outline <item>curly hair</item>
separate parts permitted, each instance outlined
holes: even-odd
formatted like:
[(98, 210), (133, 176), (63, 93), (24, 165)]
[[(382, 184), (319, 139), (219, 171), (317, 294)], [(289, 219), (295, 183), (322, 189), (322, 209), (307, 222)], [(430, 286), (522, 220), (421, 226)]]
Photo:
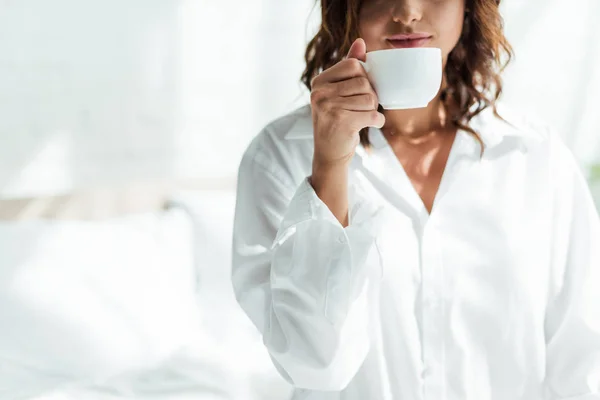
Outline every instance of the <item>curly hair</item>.
[[(502, 17), (499, 11), (500, 0), (466, 0), (466, 11), (461, 36), (455, 48), (450, 52), (445, 69), (446, 85), (441, 94), (441, 99), (455, 126), (474, 135), (479, 142), (483, 153), (483, 143), (476, 131), (469, 127), (469, 122), (486, 108), (491, 107), (495, 115), (500, 118), (496, 108), (496, 103), (502, 92), (502, 84), (501, 73), (513, 57), (513, 50), (504, 34)], [(360, 8), (363, 0), (321, 0), (321, 12), (322, 20), (319, 30), (309, 43), (305, 53), (306, 67), (300, 79), (310, 91), (312, 79), (321, 72), (333, 66), (344, 58), (354, 40), (359, 37), (358, 26)], [(365, 146), (370, 146), (366, 128), (360, 131), (360, 142)], [(458, 107), (448, 107), (451, 103)]]

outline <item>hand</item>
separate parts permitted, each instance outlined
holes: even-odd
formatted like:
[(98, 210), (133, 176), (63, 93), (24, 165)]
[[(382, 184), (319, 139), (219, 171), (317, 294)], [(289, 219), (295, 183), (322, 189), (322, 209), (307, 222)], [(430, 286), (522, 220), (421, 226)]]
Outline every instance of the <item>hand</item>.
[(381, 128), (385, 121), (384, 115), (378, 112), (378, 98), (360, 61), (366, 61), (366, 45), (362, 39), (357, 39), (352, 45), (346, 58), (317, 76), (312, 80), (311, 102), (314, 133), (314, 149), (313, 168), (318, 167), (334, 168), (347, 167), (354, 154), (356, 147), (360, 143), (359, 132), (363, 128), (371, 126)]

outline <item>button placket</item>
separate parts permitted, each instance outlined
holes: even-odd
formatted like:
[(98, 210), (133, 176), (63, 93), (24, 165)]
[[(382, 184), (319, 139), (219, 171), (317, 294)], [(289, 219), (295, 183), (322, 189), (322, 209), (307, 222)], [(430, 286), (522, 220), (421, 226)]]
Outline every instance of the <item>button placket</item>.
[(421, 262), (423, 281), (422, 298), (423, 360), (425, 368), (423, 375), (424, 383), (424, 399), (429, 400), (444, 400), (443, 385), (444, 380), (443, 347), (443, 320), (441, 298), (443, 287), (441, 260), (439, 256), (439, 243), (437, 231), (431, 224), (426, 224), (421, 240)]

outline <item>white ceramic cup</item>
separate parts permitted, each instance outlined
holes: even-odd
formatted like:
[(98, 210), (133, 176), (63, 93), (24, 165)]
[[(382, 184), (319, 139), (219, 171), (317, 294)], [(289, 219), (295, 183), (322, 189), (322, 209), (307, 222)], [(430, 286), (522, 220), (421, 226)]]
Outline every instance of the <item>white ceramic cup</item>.
[(440, 88), (442, 80), (442, 61), (441, 48), (405, 48), (403, 49), (390, 49), (373, 51), (366, 54), (366, 62), (361, 62), (366, 71), (383, 108), (389, 110), (400, 109), (423, 108), (436, 96)]

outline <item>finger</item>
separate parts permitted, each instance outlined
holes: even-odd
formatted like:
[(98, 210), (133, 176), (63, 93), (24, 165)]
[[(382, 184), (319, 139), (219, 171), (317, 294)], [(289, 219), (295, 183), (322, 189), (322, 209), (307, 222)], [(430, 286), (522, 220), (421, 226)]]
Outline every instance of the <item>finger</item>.
[(362, 38), (357, 38), (352, 44), (350, 48), (346, 58), (349, 59), (353, 58), (362, 61), (366, 61), (366, 44)]
[(336, 82), (358, 76), (366, 76), (366, 72), (359, 61), (366, 62), (366, 44), (362, 38), (358, 38), (353, 42), (345, 59), (323, 72), (313, 79), (311, 86), (315, 84), (321, 84), (325, 82)]
[(360, 63), (358, 59), (350, 58), (341, 61), (328, 69), (324, 71), (315, 78), (312, 83), (313, 86), (322, 84), (338, 82), (356, 77), (367, 76), (367, 74), (363, 67)]
[(364, 76), (361, 76), (330, 84), (335, 88), (336, 93), (340, 96), (352, 96), (362, 94), (375, 93), (373, 88), (368, 78)]
[(378, 106), (378, 102), (376, 96), (373, 94), (359, 94), (359, 95), (344, 97), (338, 97), (335, 102), (337, 107), (350, 111), (366, 111), (377, 110)]
[(373, 127), (381, 129), (384, 126), (385, 122), (385, 116), (381, 113), (375, 110), (371, 111), (368, 111), (369, 115), (369, 121), (367, 125), (364, 126), (368, 127)]
[(366, 127), (382, 128), (385, 123), (385, 116), (381, 113), (375, 110), (361, 111), (349, 111), (343, 110), (342, 113), (349, 115), (345, 118), (352, 118), (351, 126), (353, 131), (358, 131)]

